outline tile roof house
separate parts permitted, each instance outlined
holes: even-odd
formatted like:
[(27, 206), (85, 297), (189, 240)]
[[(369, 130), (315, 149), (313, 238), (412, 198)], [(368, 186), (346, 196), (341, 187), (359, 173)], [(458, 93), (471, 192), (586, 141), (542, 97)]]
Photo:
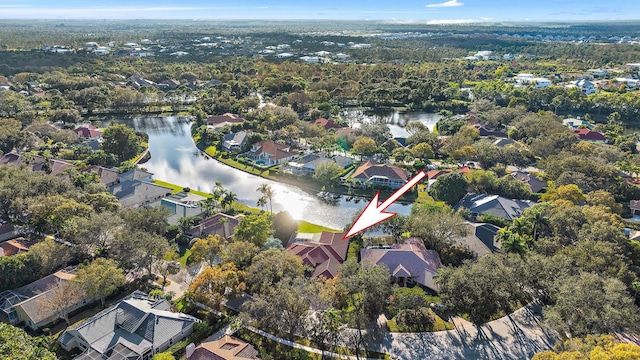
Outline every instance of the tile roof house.
[(476, 217), (480, 215), (491, 215), (510, 221), (520, 216), (525, 209), (531, 206), (531, 201), (525, 201), (521, 200), (509, 199), (497, 195), (479, 194), (475, 194), (471, 193), (466, 195), (454, 208), (456, 210), (463, 208), (468, 209), (473, 217)]
[(335, 163), (344, 169), (352, 164), (353, 160), (350, 158), (338, 155), (330, 158), (317, 154), (309, 154), (297, 160), (288, 163), (280, 168), (282, 172), (300, 176), (313, 176), (318, 166), (322, 163), (331, 162)]
[(320, 118), (315, 120), (314, 120), (310, 123), (314, 125), (319, 125), (323, 127), (326, 130), (333, 129), (337, 129), (341, 127), (338, 125), (332, 120), (330, 119)]
[(291, 151), (290, 146), (279, 144), (271, 140), (266, 140), (253, 144), (251, 149), (246, 154), (249, 159), (253, 160), (256, 164), (261, 165), (270, 166), (283, 163), (293, 159), (299, 154)]
[(574, 134), (578, 135), (579, 139), (583, 141), (602, 143), (606, 143), (607, 141), (606, 137), (601, 133), (584, 128), (580, 129), (577, 129), (573, 130)]
[(372, 160), (364, 162), (360, 167), (358, 167), (355, 171), (350, 179), (359, 181), (364, 184), (369, 183), (377, 187), (386, 186), (393, 189), (399, 188), (405, 184), (409, 177), (409, 173), (397, 166), (385, 164), (379, 164)]
[(209, 235), (217, 234), (228, 240), (231, 240), (235, 228), (238, 224), (242, 215), (230, 216), (222, 213), (218, 213), (205, 219), (199, 224), (191, 228), (187, 233), (192, 237), (203, 238)]
[(389, 270), (393, 281), (400, 285), (409, 285), (418, 284), (431, 290), (438, 291), (438, 288), (434, 281), (434, 277), (442, 264), (437, 252), (433, 250), (427, 250), (424, 245), (421, 239), (414, 238), (406, 239), (404, 244), (395, 244), (385, 247), (371, 247), (361, 250), (361, 261), (379, 265), (384, 264)]
[(102, 131), (100, 130), (96, 127), (90, 124), (85, 124), (75, 129), (74, 132), (75, 133), (80, 137), (84, 138), (85, 139), (96, 139), (102, 136)]
[(227, 125), (238, 124), (243, 123), (245, 119), (236, 114), (226, 113), (222, 115), (212, 115), (207, 117), (206, 124), (210, 127), (216, 129), (221, 128)]
[(3, 242), (0, 242), (0, 257), (5, 256), (12, 256), (27, 252), (28, 252), (30, 247), (35, 244), (35, 241), (24, 239), (26, 238), (20, 238), (14, 239)]
[(471, 126), (479, 130), (479, 135), (482, 137), (486, 137), (491, 136), (501, 138), (507, 138), (508, 136), (505, 132), (497, 130), (496, 130), (490, 126), (485, 125), (478, 123)]
[[(0, 293), (0, 315), (13, 324), (22, 323), (34, 330), (47, 326), (59, 318), (56, 312), (49, 307), (45, 306), (48, 297), (55, 296), (54, 288), (64, 282), (69, 281), (75, 277), (76, 268), (66, 268), (15, 290), (10, 290)], [(69, 304), (66, 310), (71, 311), (78, 309), (90, 301), (87, 299), (82, 299), (74, 304)]]
[(463, 246), (478, 256), (489, 254), (499, 249), (500, 248), (499, 244), (495, 240), (495, 236), (500, 228), (492, 224), (482, 223), (474, 223), (466, 222), (465, 225), (468, 229), (468, 234), (466, 237), (462, 237), (456, 240), (457, 245)]
[(221, 339), (202, 343), (194, 349), (187, 348), (187, 360), (254, 360), (259, 359), (257, 350), (251, 345), (243, 341), (225, 334)]
[(538, 193), (547, 187), (547, 182), (533, 175), (523, 171), (513, 171), (510, 175), (528, 185), (532, 192)]
[(323, 232), (318, 234), (300, 233), (291, 238), (285, 250), (302, 259), (303, 265), (313, 268), (312, 277), (317, 277), (321, 276), (327, 279), (334, 278), (338, 273), (338, 268), (346, 259), (349, 242), (343, 239), (344, 233)]
[(238, 131), (240, 132), (225, 134), (222, 140), (222, 144), (221, 145), (224, 150), (229, 151), (234, 151), (241, 152), (245, 145), (248, 133), (245, 131)]
[(32, 171), (45, 171), (51, 175), (56, 176), (62, 174), (66, 169), (76, 166), (73, 164), (64, 160), (54, 159), (50, 159), (48, 163), (42, 156), (39, 155), (31, 156), (27, 161), (25, 156), (13, 152), (5, 154), (0, 158), (0, 164), (17, 165), (28, 165)]
[(68, 351), (78, 348), (85, 351), (74, 359), (78, 360), (101, 359), (151, 359), (153, 355), (164, 351), (175, 343), (183, 339), (192, 333), (194, 324), (201, 321), (190, 315), (170, 311), (171, 305), (164, 299), (159, 300), (151, 298), (143, 292), (135, 291), (118, 303), (86, 320), (80, 324), (69, 328), (62, 334), (58, 340), (64, 349)]

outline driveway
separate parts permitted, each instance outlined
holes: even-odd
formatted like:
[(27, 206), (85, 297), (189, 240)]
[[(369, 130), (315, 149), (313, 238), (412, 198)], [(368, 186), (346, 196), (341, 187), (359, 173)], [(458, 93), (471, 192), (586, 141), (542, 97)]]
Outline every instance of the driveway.
[(541, 316), (541, 308), (536, 305), (529, 305), (507, 316), (481, 326), (456, 322), (456, 329), (447, 331), (420, 333), (385, 333), (380, 344), (371, 346), (371, 350), (377, 351), (394, 355), (400, 359), (412, 360), (421, 359), (529, 359), (536, 353), (546, 350), (551, 349), (558, 338), (554, 332), (545, 330), (540, 326)]

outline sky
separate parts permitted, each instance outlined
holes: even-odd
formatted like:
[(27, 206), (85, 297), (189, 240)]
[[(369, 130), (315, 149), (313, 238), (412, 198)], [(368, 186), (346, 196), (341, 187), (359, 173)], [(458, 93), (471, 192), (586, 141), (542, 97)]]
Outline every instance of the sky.
[(405, 0), (399, 1), (377, 0), (322, 0), (318, 1), (290, 0), (238, 0), (234, 1), (198, 0), (181, 1), (173, 0), (0, 0), (0, 19), (221, 19), (270, 19), (275, 20), (298, 19), (390, 20), (410, 20), (432, 23), (454, 23), (508, 21), (537, 21), (640, 20), (640, 0), (434, 0)]

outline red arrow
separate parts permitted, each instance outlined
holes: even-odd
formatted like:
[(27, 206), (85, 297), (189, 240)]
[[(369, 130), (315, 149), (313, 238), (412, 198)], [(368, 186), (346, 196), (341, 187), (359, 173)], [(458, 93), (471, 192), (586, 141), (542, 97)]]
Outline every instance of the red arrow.
[(344, 235), (343, 240), (347, 239), (356, 234), (380, 223), (398, 214), (384, 211), (420, 181), (428, 175), (422, 170), (420, 172), (395, 192), (381, 204), (379, 204), (379, 198), (380, 190), (376, 193), (370, 202), (357, 219), (346, 234)]

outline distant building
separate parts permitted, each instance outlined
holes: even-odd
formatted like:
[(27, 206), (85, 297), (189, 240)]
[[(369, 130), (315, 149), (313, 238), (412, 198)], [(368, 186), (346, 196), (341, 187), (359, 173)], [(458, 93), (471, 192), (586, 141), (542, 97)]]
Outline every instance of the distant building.
[(90, 124), (85, 124), (75, 129), (74, 131), (78, 136), (88, 140), (93, 139), (97, 139), (101, 137), (103, 132), (96, 127)]
[(512, 176), (527, 185), (533, 193), (538, 193), (547, 187), (547, 182), (533, 175), (523, 171), (515, 171), (509, 174)]
[(223, 138), (221, 146), (223, 150), (233, 152), (238, 152), (242, 151), (246, 143), (248, 133), (245, 131), (238, 131), (240, 132), (225, 134)]
[(585, 128), (592, 129), (596, 126), (584, 120), (573, 118), (567, 118), (562, 121), (563, 125), (567, 126), (571, 129), (573, 130), (581, 128)]
[(320, 119), (313, 120), (311, 123), (314, 125), (318, 125), (322, 126), (325, 130), (334, 129), (338, 129), (341, 127), (338, 125), (332, 120), (331, 119), (319, 118)]
[(553, 83), (549, 79), (541, 77), (535, 77), (531, 74), (520, 74), (516, 76), (516, 86), (523, 87), (532, 85), (536, 88), (542, 88), (550, 86)]
[(358, 167), (351, 177), (352, 181), (356, 181), (365, 184), (369, 183), (376, 187), (381, 187), (386, 186), (392, 189), (396, 189), (401, 187), (408, 181), (409, 173), (403, 169), (394, 165), (383, 164), (379, 164), (372, 160), (364, 162), (360, 167)]
[(591, 129), (585, 128), (579, 128), (572, 131), (581, 139), (579, 140), (598, 143), (606, 143), (607, 141), (606, 137), (601, 133), (594, 131), (589, 130)]
[(222, 115), (211, 115), (207, 117), (206, 124), (210, 127), (216, 129), (221, 128), (227, 125), (240, 124), (244, 123), (244, 119), (236, 114), (226, 113)]
[(283, 173), (287, 173), (299, 176), (310, 176), (314, 175), (316, 170), (321, 163), (334, 163), (345, 169), (353, 163), (353, 159), (342, 156), (334, 156), (330, 158), (317, 154), (309, 154), (297, 160), (289, 162), (281, 167), (280, 169)]
[(271, 166), (283, 163), (294, 159), (297, 155), (297, 153), (291, 151), (290, 146), (279, 144), (271, 140), (264, 141), (261, 141), (252, 145), (251, 149), (246, 154), (246, 156), (258, 165)]

